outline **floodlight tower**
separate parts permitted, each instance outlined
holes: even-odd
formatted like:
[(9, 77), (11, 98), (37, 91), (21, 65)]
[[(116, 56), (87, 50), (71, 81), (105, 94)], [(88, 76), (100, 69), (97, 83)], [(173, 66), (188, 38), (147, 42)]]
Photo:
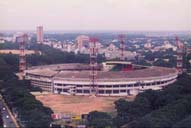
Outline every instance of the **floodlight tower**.
[(21, 35), (17, 38), (18, 40), (20, 52), (19, 57), (19, 71), (22, 73), (24, 73), (24, 71), (26, 68), (26, 61), (25, 48), (25, 44), (26, 44), (28, 39), (28, 35), (27, 34), (23, 34)]
[(89, 42), (90, 56), (90, 69), (91, 67), (90, 72), (90, 76), (91, 84), (92, 84), (90, 92), (92, 95), (96, 95), (97, 93), (96, 78), (97, 80), (97, 66), (98, 68), (97, 63), (97, 59), (98, 49), (96, 44), (98, 40), (95, 38), (90, 38)]
[(125, 44), (125, 37), (122, 33), (120, 36), (119, 34), (120, 47), (121, 53), (120, 60), (123, 61), (125, 60), (124, 54)]
[(182, 42), (181, 43), (179, 39), (176, 35), (176, 39), (177, 51), (177, 67), (176, 67), (180, 75), (183, 71), (183, 52), (184, 46)]

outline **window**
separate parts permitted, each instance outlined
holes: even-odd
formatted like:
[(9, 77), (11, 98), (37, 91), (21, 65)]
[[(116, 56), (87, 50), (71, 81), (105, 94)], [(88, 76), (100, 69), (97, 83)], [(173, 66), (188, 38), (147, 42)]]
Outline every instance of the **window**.
[(82, 90), (76, 90), (77, 93), (82, 93)]
[(88, 90), (84, 90), (84, 93), (90, 93), (90, 91)]
[(77, 85), (77, 87), (82, 87), (82, 85)]
[(153, 81), (152, 85), (156, 85), (155, 81), (154, 83)]
[(119, 85), (113, 85), (113, 88), (119, 88)]
[(111, 94), (111, 90), (106, 90), (106, 94)]
[(62, 84), (55, 84), (58, 86), (62, 86)]
[(104, 88), (104, 85), (99, 85), (100, 88)]
[(125, 85), (120, 85), (121, 88), (122, 86), (122, 88), (127, 86)]
[(57, 89), (58, 93), (62, 92), (62, 89)]
[(150, 86), (152, 84), (148, 83), (147, 82), (146, 86)]
[(145, 83), (141, 83), (141, 86), (145, 86)]
[(125, 90), (120, 90), (121, 93), (122, 91), (122, 93), (127, 91)]
[(130, 90), (127, 90), (127, 94), (130, 95)]
[(131, 84), (129, 85), (127, 86), (129, 87), (133, 87), (133, 85)]
[(63, 92), (68, 92), (68, 90), (67, 89), (63, 89)]
[(104, 94), (104, 90), (99, 90), (99, 94)]
[(118, 94), (119, 92), (119, 90), (113, 90), (114, 95), (115, 94)]
[(139, 83), (137, 83), (133, 85), (136, 87), (139, 86)]

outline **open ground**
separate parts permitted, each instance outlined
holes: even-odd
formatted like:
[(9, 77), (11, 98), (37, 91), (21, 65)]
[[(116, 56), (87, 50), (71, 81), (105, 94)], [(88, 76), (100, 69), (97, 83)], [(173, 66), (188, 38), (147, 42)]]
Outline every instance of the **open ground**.
[[(100, 97), (82, 96), (70, 96), (54, 94), (35, 94), (36, 98), (41, 101), (44, 105), (45, 106), (50, 107), (54, 112), (55, 113), (65, 113), (72, 114), (76, 115), (87, 114), (90, 112), (95, 110), (100, 111), (107, 112), (113, 114), (115, 114), (115, 107), (114, 102), (123, 97)], [(135, 98), (131, 97), (124, 97), (128, 100), (132, 100)]]

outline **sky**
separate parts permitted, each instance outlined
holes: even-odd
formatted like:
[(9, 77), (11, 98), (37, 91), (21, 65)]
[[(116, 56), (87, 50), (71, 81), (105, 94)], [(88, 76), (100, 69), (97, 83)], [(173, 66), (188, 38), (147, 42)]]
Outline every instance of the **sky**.
[(83, 30), (113, 30), (136, 31), (191, 31), (191, 0), (0, 0), (0, 30), (35, 30), (37, 25), (43, 25), (45, 30)]

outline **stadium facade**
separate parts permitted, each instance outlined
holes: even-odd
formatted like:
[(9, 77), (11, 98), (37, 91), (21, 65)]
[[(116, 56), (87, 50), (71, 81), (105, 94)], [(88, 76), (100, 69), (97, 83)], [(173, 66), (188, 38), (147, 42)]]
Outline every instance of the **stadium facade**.
[[(97, 77), (95, 82), (96, 86), (96, 95), (101, 96), (122, 96), (135, 95), (145, 90), (150, 89), (156, 90), (164, 88), (166, 86), (175, 82), (177, 78), (178, 74), (177, 70), (173, 68), (157, 67), (154, 66), (148, 67), (133, 65), (133, 70), (125, 71), (110, 71), (117, 63), (105, 63), (98, 66), (97, 70)], [(37, 66), (32, 67), (25, 71), (25, 79), (31, 80), (31, 85), (39, 87), (44, 91), (60, 94), (71, 95), (92, 95), (92, 82), (89, 75), (90, 69), (89, 65), (76, 63), (74, 64), (59, 64), (55, 65)]]

